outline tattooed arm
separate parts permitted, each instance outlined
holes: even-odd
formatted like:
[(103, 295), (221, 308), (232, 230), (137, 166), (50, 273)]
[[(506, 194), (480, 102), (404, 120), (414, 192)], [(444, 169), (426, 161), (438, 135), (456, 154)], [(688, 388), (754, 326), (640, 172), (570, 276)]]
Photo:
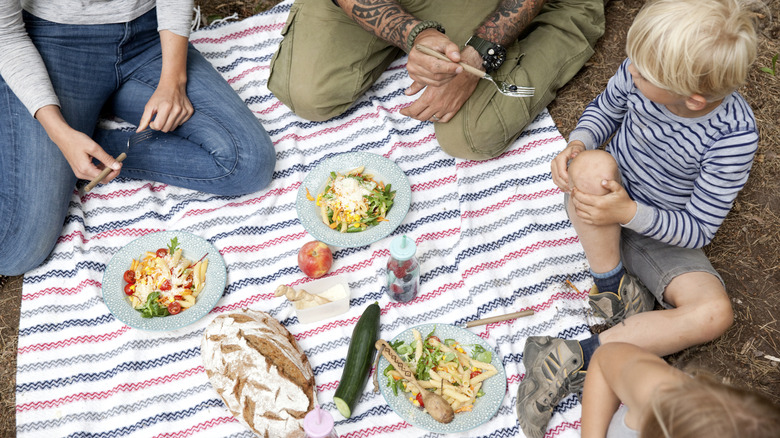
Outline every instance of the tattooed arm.
[(396, 0), (336, 0), (340, 7), (345, 11), (348, 16), (366, 30), (380, 38), (400, 48), (405, 50), (408, 35), (415, 25), (423, 21), (416, 18), (404, 10)]
[(504, 0), (499, 5), (475, 31), (474, 34), (484, 39), (506, 46), (511, 44), (518, 39), (519, 36), (536, 16), (540, 11), (546, 0)]
[[(479, 79), (471, 74), (460, 74), (464, 69), (457, 63), (463, 61), (481, 69), (482, 58), (474, 49), (468, 46), (461, 52), (458, 45), (443, 34), (434, 29), (426, 29), (416, 37), (415, 43), (425, 45), (447, 55), (452, 62), (441, 61), (415, 50), (411, 51), (406, 67), (414, 82), (406, 91), (406, 95), (413, 95), (425, 89), (422, 95), (410, 106), (401, 110), (402, 114), (420, 120), (433, 120), (445, 123), (455, 115), (473, 92)], [(339, 5), (351, 19), (368, 31), (391, 44), (405, 50), (409, 32), (422, 21), (405, 11), (396, 0), (336, 0)], [(511, 44), (538, 13), (545, 0), (503, 0), (476, 30), (475, 34), (485, 39), (504, 45)]]
[[(349, 17), (364, 29), (385, 41), (403, 50), (407, 49), (407, 41), (409, 34), (415, 26), (423, 21), (415, 17), (402, 8), (397, 0), (338, 0), (337, 2)], [(462, 70), (460, 65), (438, 61), (431, 56), (410, 57), (407, 67), (412, 79), (426, 85), (441, 86)], [(415, 38), (416, 43), (427, 39), (427, 43), (436, 49), (455, 56), (454, 61), (460, 61), (459, 47), (436, 29), (426, 29)]]
[[(424, 89), (422, 95), (411, 105), (401, 110), (402, 114), (420, 120), (430, 120), (446, 123), (454, 116), (473, 93), (479, 80), (476, 76), (464, 73), (455, 76), (441, 85), (430, 86), (412, 76), (413, 61), (422, 57), (431, 58), (413, 49), (409, 56), (408, 70), (415, 81), (406, 91), (406, 95), (414, 95)], [(482, 25), (475, 29), (474, 34), (484, 39), (507, 46), (514, 42), (541, 10), (545, 0), (503, 0), (494, 11), (488, 14)], [(448, 52), (442, 47), (431, 46), (446, 55), (454, 62), (463, 61), (482, 70), (482, 58), (472, 46), (467, 46), (458, 54)], [(417, 37), (417, 42), (423, 42), (423, 32)], [(421, 65), (424, 61), (415, 61)], [(429, 45), (427, 39), (424, 44)]]

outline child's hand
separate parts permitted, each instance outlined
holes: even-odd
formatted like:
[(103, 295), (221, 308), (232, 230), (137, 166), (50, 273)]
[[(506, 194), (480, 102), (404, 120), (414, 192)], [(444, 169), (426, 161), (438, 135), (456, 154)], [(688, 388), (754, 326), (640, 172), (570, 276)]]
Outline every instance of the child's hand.
[(567, 193), (571, 190), (569, 182), (568, 167), (568, 162), (581, 152), (585, 150), (585, 146), (582, 142), (574, 140), (568, 146), (553, 159), (551, 163), (551, 170), (553, 181), (563, 192)]
[(623, 187), (619, 182), (612, 180), (602, 180), (602, 187), (609, 191), (606, 195), (590, 195), (576, 189), (572, 189), (572, 195), (571, 199), (577, 215), (585, 224), (600, 226), (615, 224), (625, 224), (631, 221), (635, 215), (637, 209), (636, 202), (631, 199)]

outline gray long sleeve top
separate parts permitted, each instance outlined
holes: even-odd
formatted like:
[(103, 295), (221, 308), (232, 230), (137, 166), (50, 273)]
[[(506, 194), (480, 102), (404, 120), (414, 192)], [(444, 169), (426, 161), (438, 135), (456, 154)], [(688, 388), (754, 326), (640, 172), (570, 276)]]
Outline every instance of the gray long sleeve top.
[(158, 30), (168, 30), (180, 36), (189, 36), (191, 25), (193, 6), (193, 0), (100, 0), (0, 0), (0, 75), (33, 116), (37, 110), (46, 105), (59, 105), (59, 101), (55, 93), (42, 59), (26, 32), (22, 16), (22, 9), (36, 16), (49, 21), (66, 24), (105, 24), (126, 22), (137, 18), (157, 6), (158, 10)]

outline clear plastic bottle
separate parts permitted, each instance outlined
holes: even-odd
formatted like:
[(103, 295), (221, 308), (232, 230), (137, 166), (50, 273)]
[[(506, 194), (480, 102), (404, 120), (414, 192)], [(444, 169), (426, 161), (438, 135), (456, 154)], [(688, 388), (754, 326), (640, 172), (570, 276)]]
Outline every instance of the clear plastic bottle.
[(338, 434), (334, 431), (334, 421), (332, 416), (328, 411), (320, 409), (319, 405), (315, 405), (314, 409), (308, 413), (304, 418), (303, 428), (307, 438), (338, 438)]
[(404, 235), (393, 238), (390, 244), (390, 257), (387, 263), (387, 293), (392, 300), (399, 302), (408, 302), (413, 300), (417, 296), (419, 287), (419, 264), (415, 256), (416, 250), (416, 246), (414, 240)]

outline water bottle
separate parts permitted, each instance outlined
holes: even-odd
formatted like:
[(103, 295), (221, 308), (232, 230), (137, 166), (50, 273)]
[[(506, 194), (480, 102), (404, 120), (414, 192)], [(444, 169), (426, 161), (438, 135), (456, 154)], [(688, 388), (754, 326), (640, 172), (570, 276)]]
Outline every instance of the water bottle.
[(390, 256), (387, 263), (387, 292), (390, 298), (398, 302), (408, 302), (413, 300), (417, 296), (419, 285), (419, 264), (415, 256), (416, 250), (416, 246), (414, 240), (404, 235), (395, 238), (391, 241), (390, 248)]
[(338, 438), (338, 436), (334, 429), (334, 422), (333, 418), (329, 412), (321, 409), (317, 404), (315, 408), (306, 415), (304, 419), (303, 427), (307, 438)]

